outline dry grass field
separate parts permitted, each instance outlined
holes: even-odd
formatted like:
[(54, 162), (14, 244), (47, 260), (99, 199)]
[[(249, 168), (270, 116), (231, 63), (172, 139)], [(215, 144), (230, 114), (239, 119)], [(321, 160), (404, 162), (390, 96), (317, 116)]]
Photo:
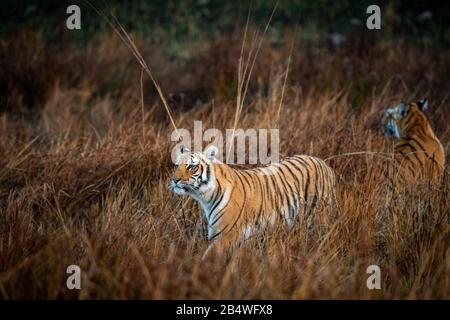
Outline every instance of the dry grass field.
[[(239, 128), (280, 128), (280, 155), (307, 154), (324, 158), (337, 173), (339, 184), (339, 203), (334, 220), (328, 220), (323, 212), (316, 212), (317, 229), (309, 233), (301, 223), (291, 231), (278, 229), (263, 238), (249, 241), (230, 254), (214, 254), (201, 262), (202, 255), (207, 246), (201, 209), (194, 200), (173, 195), (167, 187), (172, 167), (170, 158), (172, 126), (152, 82), (144, 72), (141, 88), (141, 67), (129, 50), (113, 31), (103, 33), (82, 48), (45, 41), (40, 31), (26, 29), (0, 40), (0, 299), (133, 299), (450, 299), (449, 167), (441, 186), (428, 186), (391, 199), (382, 178), (372, 181), (368, 173), (380, 167), (379, 153), (392, 152), (392, 141), (383, 137), (381, 129), (383, 114), (387, 106), (401, 99), (412, 100), (428, 97), (431, 105), (427, 114), (450, 159), (450, 50), (430, 45), (380, 39), (376, 33), (356, 34), (338, 47), (327, 45), (325, 41), (313, 41), (288, 30), (280, 34), (267, 34), (257, 57), (238, 124)], [(184, 48), (183, 56), (174, 59), (138, 34), (131, 35), (165, 94), (178, 127), (192, 129), (194, 120), (202, 120), (204, 128), (233, 128), (236, 106), (237, 73), (243, 34), (242, 30)], [(72, 264), (80, 265), (82, 272), (82, 290), (66, 289), (66, 267)], [(366, 268), (372, 264), (381, 266), (382, 290), (368, 290)], [(257, 29), (251, 24), (248, 35)], [(251, 38), (245, 48), (248, 53)]]

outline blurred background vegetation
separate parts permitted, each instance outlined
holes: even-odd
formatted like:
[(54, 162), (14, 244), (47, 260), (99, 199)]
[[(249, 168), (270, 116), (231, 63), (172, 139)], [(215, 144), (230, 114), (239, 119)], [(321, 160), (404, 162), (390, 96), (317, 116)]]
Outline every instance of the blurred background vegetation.
[[(361, 103), (381, 79), (391, 79), (399, 76), (404, 63), (396, 64), (395, 69), (374, 72), (374, 64), (384, 65), (387, 56), (398, 50), (413, 50), (418, 58), (428, 53), (427, 62), (439, 63), (435, 55), (442, 55), (445, 61), (445, 52), (450, 46), (450, 2), (431, 0), (426, 2), (397, 0), (377, 1), (381, 9), (382, 30), (370, 30), (366, 29), (367, 8), (373, 1), (337, 1), (323, 0), (313, 1), (297, 0), (277, 2), (273, 0), (237, 1), (202, 0), (170, 1), (38, 0), (15, 1), (5, 0), (0, 3), (0, 110), (21, 111), (40, 107), (56, 83), (71, 88), (80, 88), (87, 82), (96, 87), (95, 96), (110, 94), (114, 97), (123, 96), (124, 85), (129, 86), (139, 78), (136, 60), (127, 52), (124, 43), (111, 43), (116, 37), (113, 30), (91, 6), (96, 7), (108, 15), (114, 14), (133, 38), (161, 84), (175, 108), (179, 105), (191, 105), (221, 97), (228, 99), (236, 95), (236, 70), (241, 40), (249, 12), (250, 36), (258, 29), (261, 34), (275, 6), (276, 10), (265, 38), (265, 48), (260, 52), (267, 57), (257, 58), (260, 64), (250, 84), (259, 87), (269, 79), (281, 55), (287, 58), (293, 44), (290, 85), (300, 85), (307, 91), (315, 74), (323, 68), (320, 53), (336, 61), (329, 65), (339, 71), (340, 77), (330, 77), (323, 70), (316, 86), (342, 88), (342, 83), (354, 82), (358, 88), (351, 91), (355, 102)], [(66, 29), (67, 8), (72, 3), (81, 7), (81, 30)], [(430, 65), (418, 65), (415, 58), (417, 72), (412, 74), (410, 69), (407, 78), (418, 90), (426, 72), (431, 78)], [(159, 99), (154, 91), (145, 93), (146, 102), (152, 104)], [(357, 81), (356, 71), (365, 77), (365, 81)], [(430, 90), (442, 90), (434, 85)], [(258, 88), (254, 88), (248, 94), (255, 93)]]
[[(356, 31), (364, 32), (367, 17), (366, 10), (369, 5), (376, 4), (380, 6), (382, 14), (382, 29), (379, 33), (386, 39), (398, 38), (440, 46), (450, 46), (450, 6), (448, 1), (429, 0), (425, 1), (390, 0), (379, 1), (365, 0), (357, 1), (343, 0), (339, 1), (323, 0), (311, 1), (299, 0), (279, 1), (278, 7), (271, 24), (271, 32), (275, 34), (285, 29), (297, 26), (301, 34), (315, 38), (331, 33), (337, 33), (348, 36)], [(123, 1), (113, 0), (107, 1), (91, 0), (96, 6), (111, 9), (128, 30), (140, 33), (145, 36), (146, 41), (159, 44), (175, 53), (182, 48), (183, 44), (201, 41), (231, 30), (242, 29), (250, 7), (252, 7), (251, 21), (258, 25), (265, 25), (276, 2), (272, 0), (238, 1), (204, 0), (167, 1), (163, 0), (139, 1)], [(52, 41), (75, 41), (83, 44), (107, 26), (84, 0), (29, 0), (23, 1), (3, 0), (0, 5), (0, 32), (1, 36), (26, 28), (42, 30), (46, 38)], [(82, 17), (82, 30), (78, 32), (69, 32), (63, 27), (67, 16), (65, 10), (69, 4), (77, 4), (81, 7)]]

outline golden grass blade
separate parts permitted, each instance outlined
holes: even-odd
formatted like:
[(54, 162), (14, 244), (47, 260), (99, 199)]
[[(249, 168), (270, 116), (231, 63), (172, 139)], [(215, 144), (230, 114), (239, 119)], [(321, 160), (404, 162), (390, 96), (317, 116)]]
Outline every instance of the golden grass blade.
[[(245, 100), (246, 95), (253, 70), (258, 55), (269, 26), (278, 6), (278, 1), (277, 1), (272, 11), (268, 21), (265, 26), (264, 31), (262, 35), (259, 39), (258, 44), (256, 47), (256, 51), (253, 55), (254, 46), (257, 41), (258, 37), (258, 33), (256, 31), (255, 34), (254, 41), (252, 42), (245, 66), (243, 71), (238, 71), (238, 83), (237, 102), (235, 115), (232, 133), (230, 141), (234, 141), (235, 133), (239, 119)], [(241, 56), (239, 60), (239, 69), (242, 70), (242, 60), (244, 49), (250, 14), (250, 10), (248, 15), (244, 34), (243, 43), (241, 49)], [(231, 149), (234, 143), (231, 143), (228, 152), (229, 156), (231, 156)]]
[(294, 33), (294, 39), (291, 46), (290, 53), (288, 58), (288, 62), (285, 73), (282, 90), (280, 100), (279, 106), (278, 108), (276, 121), (278, 126), (279, 126), (279, 118), (283, 102), (288, 75), (289, 75), (291, 60), (295, 43), (297, 32), (297, 26), (296, 29)]
[(115, 32), (129, 49), (133, 54), (143, 69), (147, 74), (150, 78), (155, 87), (162, 102), (166, 112), (175, 131), (178, 133), (177, 127), (175, 122), (170, 108), (160, 86), (157, 81), (154, 77), (150, 69), (141, 54), (135, 43), (114, 14), (110, 12), (111, 16), (118, 27), (116, 27), (112, 21), (101, 10), (97, 8), (88, 0), (86, 0), (89, 5), (102, 17)]

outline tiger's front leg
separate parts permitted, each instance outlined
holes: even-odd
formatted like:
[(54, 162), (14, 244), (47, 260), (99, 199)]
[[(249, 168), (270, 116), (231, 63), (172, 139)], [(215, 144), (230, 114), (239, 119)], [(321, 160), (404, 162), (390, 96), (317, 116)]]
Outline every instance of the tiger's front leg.
[(216, 243), (214, 240), (212, 243), (210, 243), (208, 247), (203, 254), (201, 259), (202, 261), (205, 260), (205, 259), (210, 253), (214, 247), (215, 247)]
[(222, 254), (234, 249), (238, 245), (239, 235), (238, 228), (234, 228), (230, 230), (223, 229), (223, 233), (216, 236), (211, 242), (205, 251), (202, 256), (202, 261), (208, 256), (214, 251), (219, 254)]

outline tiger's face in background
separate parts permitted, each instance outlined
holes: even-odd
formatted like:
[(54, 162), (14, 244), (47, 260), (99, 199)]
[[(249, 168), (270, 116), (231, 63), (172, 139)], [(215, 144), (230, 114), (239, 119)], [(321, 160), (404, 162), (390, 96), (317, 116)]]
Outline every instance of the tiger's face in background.
[(211, 147), (206, 150), (204, 154), (200, 152), (192, 152), (184, 146), (180, 146), (177, 155), (175, 163), (175, 168), (169, 183), (169, 188), (178, 195), (190, 195), (196, 197), (198, 197), (214, 188), (214, 171), (212, 167), (217, 148)]
[(407, 136), (414, 127), (421, 124), (422, 121), (427, 121), (423, 111), (427, 109), (428, 105), (428, 99), (424, 99), (417, 102), (407, 103), (402, 101), (395, 107), (388, 107), (388, 108), (385, 114), (386, 122), (384, 129), (384, 136), (393, 136), (399, 139), (403, 136)]

